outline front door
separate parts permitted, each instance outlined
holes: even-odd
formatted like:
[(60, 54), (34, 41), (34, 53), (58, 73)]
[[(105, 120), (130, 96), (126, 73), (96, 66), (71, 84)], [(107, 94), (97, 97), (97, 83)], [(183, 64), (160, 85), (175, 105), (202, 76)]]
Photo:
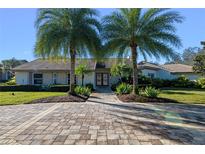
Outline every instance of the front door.
[(107, 73), (96, 73), (96, 85), (99, 86), (108, 86), (109, 84), (109, 74)]

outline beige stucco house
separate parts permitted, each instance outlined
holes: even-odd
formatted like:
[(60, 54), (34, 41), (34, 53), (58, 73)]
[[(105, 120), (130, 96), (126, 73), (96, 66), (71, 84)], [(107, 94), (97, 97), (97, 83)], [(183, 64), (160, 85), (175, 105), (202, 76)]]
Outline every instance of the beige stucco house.
[[(70, 60), (64, 61), (66, 60), (61, 60), (55, 61), (38, 59), (19, 66), (13, 69), (15, 72), (16, 80), (17, 84), (24, 85), (41, 85), (62, 84), (70, 84)], [(85, 64), (90, 72), (84, 76), (84, 84), (93, 83), (94, 88), (99, 87), (110, 86), (115, 83), (119, 81), (119, 77), (111, 77), (110, 72), (111, 66), (117, 64), (119, 61), (131, 66), (131, 60), (127, 58), (124, 59), (108, 58), (106, 59), (102, 59), (101, 62), (98, 62), (94, 59), (76, 59), (76, 67), (81, 63)], [(151, 78), (169, 79), (173, 79), (183, 75), (187, 76), (191, 80), (196, 80), (200, 76), (194, 73), (191, 66), (179, 64), (159, 65), (154, 64), (146, 62), (140, 62), (137, 67), (141, 70), (142, 74)], [(81, 77), (76, 76), (75, 82), (80, 85), (82, 81), (81, 82)]]

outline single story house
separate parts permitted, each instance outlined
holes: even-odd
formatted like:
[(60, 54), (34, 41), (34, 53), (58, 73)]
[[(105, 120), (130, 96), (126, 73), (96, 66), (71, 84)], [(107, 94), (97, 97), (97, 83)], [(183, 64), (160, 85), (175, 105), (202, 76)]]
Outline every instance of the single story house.
[[(61, 84), (70, 84), (70, 60), (62, 60), (54, 61), (48, 60), (38, 59), (33, 61), (32, 61), (16, 67), (14, 68), (16, 79), (17, 84), (24, 85), (40, 85)], [(102, 59), (100, 63), (93, 59), (76, 59), (76, 67), (82, 63), (86, 65), (89, 73), (85, 74), (84, 79), (84, 84), (92, 83), (94, 87), (110, 86), (115, 83), (119, 81), (119, 77), (111, 77), (110, 72), (111, 66), (116, 64), (120, 61), (128, 65), (131, 65), (131, 60), (128, 58), (120, 59), (112, 58)], [(146, 62), (140, 62), (137, 67), (141, 70), (142, 74), (151, 78), (172, 79), (176, 78), (181, 75), (186, 75), (189, 79), (194, 80), (200, 77), (195, 73), (194, 73), (191, 66), (179, 64), (159, 65), (154, 64)], [(81, 84), (81, 77), (76, 76), (75, 80), (76, 84)]]
[(186, 76), (189, 80), (196, 80), (201, 77), (200, 75), (194, 72), (192, 66), (183, 64), (169, 64), (159, 65), (151, 63), (145, 62), (141, 62), (138, 64), (138, 68), (141, 70), (143, 75), (148, 76), (152, 78), (166, 79), (170, 80), (175, 79), (182, 75)]

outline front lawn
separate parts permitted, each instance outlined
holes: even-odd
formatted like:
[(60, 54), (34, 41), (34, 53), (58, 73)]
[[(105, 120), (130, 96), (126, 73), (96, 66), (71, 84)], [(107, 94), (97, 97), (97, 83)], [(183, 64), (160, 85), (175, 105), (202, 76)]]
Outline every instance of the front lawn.
[(161, 90), (161, 92), (159, 96), (160, 97), (167, 98), (175, 100), (179, 102), (191, 104), (205, 104), (205, 91), (201, 90), (194, 90), (188, 89), (186, 90)]
[[(27, 103), (36, 99), (37, 99), (53, 96), (64, 96), (68, 94), (65, 92), (17, 92), (13, 91), (15, 92), (0, 92), (0, 105), (14, 105)], [(11, 94), (14, 93), (14, 95)]]

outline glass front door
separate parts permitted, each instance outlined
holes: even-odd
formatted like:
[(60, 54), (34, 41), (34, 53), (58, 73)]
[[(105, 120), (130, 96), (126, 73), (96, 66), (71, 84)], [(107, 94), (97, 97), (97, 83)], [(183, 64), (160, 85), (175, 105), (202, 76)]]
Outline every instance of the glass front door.
[(109, 84), (109, 74), (107, 73), (96, 73), (96, 85), (99, 86), (108, 86)]

